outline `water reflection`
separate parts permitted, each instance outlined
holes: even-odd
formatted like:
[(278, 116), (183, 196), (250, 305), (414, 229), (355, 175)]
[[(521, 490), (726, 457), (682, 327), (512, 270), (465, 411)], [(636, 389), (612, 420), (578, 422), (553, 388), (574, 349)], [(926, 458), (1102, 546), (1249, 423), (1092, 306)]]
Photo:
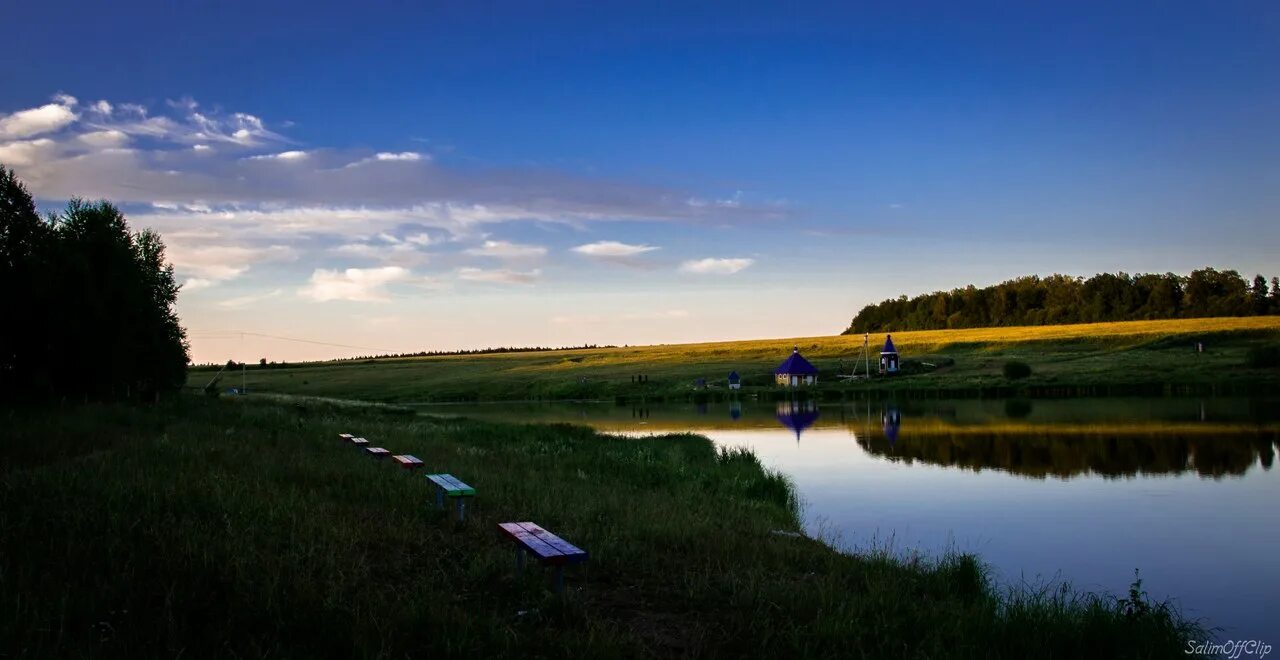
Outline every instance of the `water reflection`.
[(1280, 401), (1241, 399), (912, 400), (823, 404), (810, 401), (756, 401), (745, 397), (728, 401), (622, 406), (606, 403), (433, 406), (423, 411), (519, 422), (576, 422), (614, 433), (638, 435), (690, 432), (706, 435), (719, 447), (750, 447), (765, 466), (785, 473), (797, 487), (805, 529), (843, 548), (883, 547), (934, 554), (954, 550), (978, 553), (1006, 583), (1061, 577), (1083, 587), (1123, 594), (1137, 566), (1154, 598), (1177, 596), (1184, 611), (1238, 638), (1276, 638), (1280, 633), (1280, 564), (1273, 559), (1280, 540), (1274, 505), (1280, 495), (1280, 470), (1272, 470), (1280, 443)]
[(1275, 457), (1274, 440), (1266, 434), (1217, 436), (1139, 435), (1109, 433), (1079, 434), (1064, 437), (1049, 430), (1041, 433), (1005, 433), (934, 435), (898, 439), (897, 429), (886, 426), (882, 437), (857, 437), (858, 444), (869, 454), (905, 464), (922, 463), (973, 470), (996, 469), (1023, 476), (1068, 478), (1086, 474), (1095, 474), (1112, 478), (1193, 472), (1206, 477), (1240, 476), (1259, 463), (1265, 471), (1271, 468)]
[(779, 401), (776, 406), (776, 418), (782, 426), (793, 431), (798, 443), (803, 432), (815, 424), (820, 416), (819, 406), (814, 400), (793, 400), (787, 401)]

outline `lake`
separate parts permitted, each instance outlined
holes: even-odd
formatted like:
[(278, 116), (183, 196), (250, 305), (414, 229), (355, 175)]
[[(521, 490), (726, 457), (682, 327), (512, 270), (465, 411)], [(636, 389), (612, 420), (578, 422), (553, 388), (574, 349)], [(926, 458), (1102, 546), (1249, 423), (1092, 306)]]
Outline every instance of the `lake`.
[(1251, 638), (1280, 643), (1280, 527), (1275, 505), (1280, 501), (1280, 478), (1273, 466), (1280, 443), (1280, 399), (1107, 399), (1051, 400), (945, 400), (842, 403), (736, 401), (618, 406), (612, 403), (507, 403), (423, 406), (423, 412), (507, 421), (584, 423), (605, 432), (635, 435), (693, 432), (707, 436), (719, 447), (750, 447), (767, 467), (788, 475), (800, 493), (805, 530), (846, 551), (887, 548), (899, 554), (919, 552), (934, 556), (953, 550), (978, 554), (1003, 584), (1043, 584), (1066, 580), (1081, 589), (1125, 594), (1138, 568), (1146, 590), (1157, 598), (1175, 597), (1183, 612), (1221, 628), (1221, 639)]

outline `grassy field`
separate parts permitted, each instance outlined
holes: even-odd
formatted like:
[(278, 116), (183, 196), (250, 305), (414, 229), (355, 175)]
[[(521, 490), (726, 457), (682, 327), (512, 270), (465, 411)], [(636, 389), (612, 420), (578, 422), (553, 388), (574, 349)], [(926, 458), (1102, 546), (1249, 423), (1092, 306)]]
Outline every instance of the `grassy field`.
[[(683, 434), (643, 440), (598, 435), (583, 426), (502, 424), (411, 416), (393, 408), (249, 397), (224, 400), (184, 397), (152, 409), (94, 405), (65, 411), (7, 411), (0, 464), (0, 657), (234, 657), (584, 657), (617, 656), (957, 658), (1172, 657), (1203, 632), (1143, 598), (1127, 602), (1056, 587), (1007, 594), (992, 588), (975, 558), (959, 556), (934, 561), (840, 554), (800, 536), (794, 496), (786, 480), (762, 469), (750, 453), (717, 453), (705, 438)], [(547, 573), (536, 568), (515, 580), (511, 547), (494, 533), (496, 522), (533, 519), (592, 552), (590, 562), (571, 571), (563, 601), (547, 592)], [(424, 458), (428, 469), (453, 472), (480, 492), (467, 524), (459, 526), (432, 511), (425, 480), (336, 441), (338, 432), (357, 432), (377, 444)]]
[[(391, 402), (596, 398), (677, 397), (692, 395), (694, 382), (701, 377), (723, 394), (726, 374), (737, 369), (748, 391), (773, 392), (772, 371), (796, 346), (822, 371), (822, 394), (836, 397), (855, 392), (880, 392), (974, 394), (1105, 394), (1178, 390), (1280, 391), (1280, 369), (1246, 366), (1246, 353), (1255, 346), (1280, 346), (1280, 317), (1248, 317), (908, 332), (893, 335), (904, 363), (919, 372), (858, 382), (836, 380), (842, 361), (847, 374), (861, 353), (862, 337), (840, 336), (491, 355), (334, 362), (275, 369), (249, 368), (245, 375), (250, 390)], [(1025, 362), (1033, 368), (1031, 377), (1012, 382), (1002, 375), (1002, 366), (1011, 359)], [(213, 374), (208, 370), (193, 370), (188, 384), (202, 387)], [(884, 336), (872, 336), (873, 371)], [(1198, 355), (1191, 349), (1195, 341), (1204, 341), (1207, 351)], [(637, 375), (648, 375), (648, 383), (631, 382)], [(237, 374), (223, 384), (241, 385)]]

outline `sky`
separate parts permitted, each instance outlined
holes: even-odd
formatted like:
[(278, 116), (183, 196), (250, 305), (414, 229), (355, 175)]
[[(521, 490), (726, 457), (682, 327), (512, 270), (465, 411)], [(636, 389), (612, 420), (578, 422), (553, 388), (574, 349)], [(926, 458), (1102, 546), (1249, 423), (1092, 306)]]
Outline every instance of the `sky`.
[(70, 3), (53, 1), (6, 6), (6, 44), (0, 47), (0, 160), (27, 182), (43, 211), (57, 211), (71, 196), (112, 200), (135, 227), (159, 229), (183, 287), (178, 306), (196, 362), (277, 361), (494, 346), (660, 343), (834, 334), (864, 305), (888, 298), (1032, 274), (1189, 271), (1206, 265), (1268, 275), (1280, 273), (1280, 6), (1272, 2), (1051, 3), (451, 2), (290, 3), (237, 1)]

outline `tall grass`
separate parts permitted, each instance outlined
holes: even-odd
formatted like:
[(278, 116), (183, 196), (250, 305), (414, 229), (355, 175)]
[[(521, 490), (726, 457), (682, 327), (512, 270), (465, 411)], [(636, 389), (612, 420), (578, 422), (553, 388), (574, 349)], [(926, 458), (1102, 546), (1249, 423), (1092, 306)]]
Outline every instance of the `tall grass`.
[[(315, 401), (292, 404), (189, 398), (159, 408), (88, 407), (67, 411), (8, 412), (0, 473), (0, 655), (290, 657), (560, 656), (1039, 657), (1170, 657), (1195, 628), (1156, 606), (1134, 619), (1115, 599), (1064, 594), (1001, 594), (992, 587), (976, 557), (957, 556), (931, 561), (840, 554), (809, 538), (773, 533), (799, 531), (794, 491), (783, 477), (764, 470), (749, 452), (717, 452), (705, 438), (686, 434), (636, 440), (602, 435), (578, 426), (493, 424), (406, 416)], [(534, 520), (591, 552), (591, 561), (570, 571), (568, 596), (559, 601), (546, 588), (546, 573), (535, 569), (515, 579), (512, 548), (494, 532), (497, 521)], [(432, 510), (425, 478), (364, 456), (334, 438), (338, 432), (357, 432), (379, 445), (425, 459), (428, 471), (449, 471), (479, 490), (467, 523), (461, 526)]]

